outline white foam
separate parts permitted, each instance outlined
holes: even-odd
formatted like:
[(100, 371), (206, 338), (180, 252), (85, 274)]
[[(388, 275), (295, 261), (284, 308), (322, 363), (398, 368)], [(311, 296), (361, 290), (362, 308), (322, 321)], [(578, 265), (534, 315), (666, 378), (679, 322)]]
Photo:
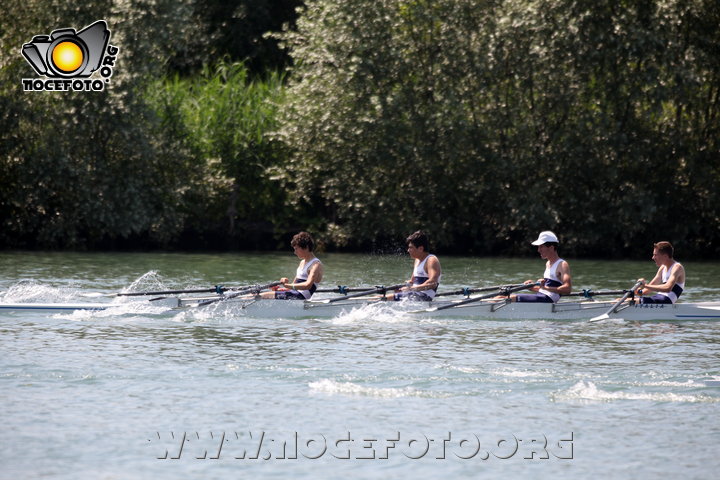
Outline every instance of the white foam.
[(684, 382), (674, 381), (660, 381), (640, 382), (632, 383), (632, 385), (642, 386), (661, 387), (677, 387), (694, 388), (699, 386), (700, 384), (690, 379)]
[(233, 322), (248, 317), (242, 304), (238, 303), (222, 302), (216, 302), (214, 303), (200, 307), (192, 307), (181, 310), (176, 313), (172, 317), (174, 321), (183, 322)]
[(332, 319), (331, 323), (339, 325), (368, 322), (370, 321), (380, 323), (391, 323), (406, 322), (408, 318), (389, 306), (384, 302), (378, 302), (354, 308)]
[(494, 375), (515, 378), (557, 378), (552, 372), (546, 370), (542, 371), (516, 370), (508, 370), (505, 369), (501, 370), (495, 370), (488, 372)]
[(422, 397), (438, 397), (442, 395), (409, 387), (398, 388), (390, 387), (376, 387), (360, 385), (350, 382), (340, 382), (329, 379), (322, 379), (308, 384), (311, 391), (330, 394), (356, 395), (383, 398)]
[(560, 401), (575, 400), (597, 401), (606, 402), (621, 400), (640, 400), (658, 402), (676, 402), (691, 403), (702, 402), (715, 403), (720, 402), (720, 398), (716, 398), (705, 395), (678, 394), (670, 392), (652, 392), (608, 391), (599, 388), (592, 382), (588, 382), (580, 381), (565, 391), (561, 391), (554, 394), (553, 398)]

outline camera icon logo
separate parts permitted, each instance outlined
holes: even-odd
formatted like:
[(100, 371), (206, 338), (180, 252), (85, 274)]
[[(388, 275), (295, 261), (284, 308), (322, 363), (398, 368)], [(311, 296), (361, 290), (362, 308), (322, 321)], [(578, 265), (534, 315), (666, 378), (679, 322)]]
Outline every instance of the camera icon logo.
[(22, 45), (22, 54), (37, 73), (48, 77), (63, 78), (87, 77), (100, 68), (109, 40), (110, 34), (105, 21), (100, 20), (77, 32), (72, 28), (55, 29), (50, 35), (35, 35), (31, 41)]

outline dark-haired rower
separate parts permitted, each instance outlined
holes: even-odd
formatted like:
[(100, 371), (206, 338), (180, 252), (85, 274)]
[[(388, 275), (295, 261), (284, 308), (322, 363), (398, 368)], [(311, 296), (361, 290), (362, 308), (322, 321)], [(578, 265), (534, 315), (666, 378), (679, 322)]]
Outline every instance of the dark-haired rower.
[(418, 301), (430, 301), (434, 298), (442, 276), (442, 272), (439, 260), (434, 254), (429, 253), (429, 243), (427, 235), (421, 231), (416, 231), (406, 239), (408, 253), (414, 260), (414, 268), (413, 273), (409, 281), (409, 286), (401, 288), (399, 292), (386, 297), (389, 300), (401, 300), (406, 299)]
[(263, 292), (260, 296), (265, 299), (294, 300), (309, 300), (317, 288), (322, 279), (323, 273), (323, 266), (319, 259), (313, 253), (315, 243), (311, 235), (306, 232), (300, 232), (293, 237), (291, 241), (291, 245), (296, 256), (301, 259), (300, 263), (297, 269), (295, 278), (290, 283), (288, 278), (284, 277), (279, 280), (287, 290), (279, 290), (267, 292)]

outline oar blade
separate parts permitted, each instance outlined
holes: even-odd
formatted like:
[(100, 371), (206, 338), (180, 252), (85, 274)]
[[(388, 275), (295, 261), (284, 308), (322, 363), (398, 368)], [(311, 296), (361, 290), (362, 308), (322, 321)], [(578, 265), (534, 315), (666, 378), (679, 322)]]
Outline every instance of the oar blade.
[(591, 323), (597, 322), (599, 321), (606, 320), (612, 318), (606, 313), (592, 318), (587, 322)]
[(589, 322), (593, 323), (611, 318), (610, 315), (616, 312), (618, 308), (630, 295), (634, 293), (637, 288), (639, 288), (642, 282), (638, 280), (631, 289), (627, 291), (620, 300), (619, 300), (609, 309), (602, 315), (591, 318)]

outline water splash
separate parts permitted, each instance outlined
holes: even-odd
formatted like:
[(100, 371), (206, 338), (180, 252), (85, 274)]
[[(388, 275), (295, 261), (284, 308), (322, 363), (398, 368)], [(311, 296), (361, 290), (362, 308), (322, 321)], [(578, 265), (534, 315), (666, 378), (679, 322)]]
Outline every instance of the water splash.
[(55, 287), (43, 284), (34, 280), (23, 280), (9, 287), (7, 291), (0, 296), (1, 301), (9, 303), (61, 303), (70, 301), (77, 296), (78, 290), (74, 288), (62, 287)]
[(342, 325), (347, 324), (371, 322), (386, 323), (394, 323), (408, 321), (398, 311), (391, 308), (384, 302), (377, 302), (368, 304), (353, 308), (350, 310), (337, 316), (331, 320), (331, 324)]
[(168, 290), (169, 289), (166, 285), (163, 278), (158, 271), (150, 270), (131, 283), (131, 284), (122, 291), (124, 293), (128, 293), (144, 291)]

